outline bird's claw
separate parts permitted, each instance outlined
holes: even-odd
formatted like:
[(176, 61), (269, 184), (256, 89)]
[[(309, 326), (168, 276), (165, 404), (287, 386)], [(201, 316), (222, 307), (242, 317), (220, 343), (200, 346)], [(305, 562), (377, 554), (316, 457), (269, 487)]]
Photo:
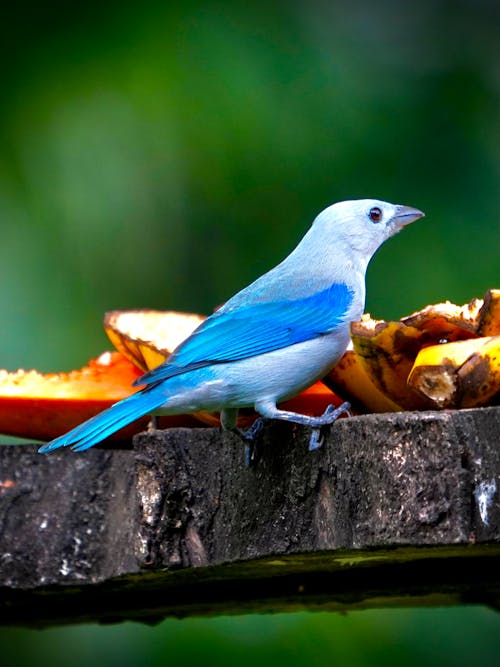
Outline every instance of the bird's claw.
[(255, 447), (257, 439), (264, 427), (265, 419), (259, 416), (247, 430), (241, 433), (242, 436), (245, 442), (245, 450), (244, 454), (245, 458), (245, 463), (247, 467), (251, 465), (255, 458)]
[(319, 419), (322, 421), (321, 425), (330, 425), (336, 421), (344, 413), (348, 416), (352, 416), (351, 409), (351, 404), (346, 401), (336, 408), (332, 403), (328, 406), (323, 414)]
[(246, 443), (244, 446), (244, 457), (245, 465), (246, 467), (250, 467), (254, 459), (255, 455), (255, 447), (254, 443)]
[(337, 420), (339, 416), (345, 413), (349, 416), (353, 416), (350, 410), (351, 406), (349, 402), (345, 402), (336, 408), (331, 404), (329, 405), (319, 419), (321, 423), (312, 429), (312, 431), (309, 443), (309, 451), (314, 451), (320, 448), (323, 444), (324, 439), (322, 433), (322, 428), (325, 426), (329, 426)]
[(262, 431), (264, 427), (264, 418), (258, 417), (248, 429), (242, 433), (244, 439), (250, 442), (255, 442)]
[(321, 427), (313, 428), (310, 439), (309, 444), (309, 451), (314, 451), (321, 448), (323, 444), (324, 439), (321, 433)]

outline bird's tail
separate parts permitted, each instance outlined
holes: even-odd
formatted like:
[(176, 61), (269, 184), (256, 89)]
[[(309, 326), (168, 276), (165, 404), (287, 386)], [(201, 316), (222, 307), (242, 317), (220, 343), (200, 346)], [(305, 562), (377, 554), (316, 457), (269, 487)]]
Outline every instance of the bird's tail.
[(104, 411), (81, 424), (65, 434), (40, 447), (39, 453), (49, 452), (57, 448), (71, 445), (72, 450), (83, 451), (93, 446), (131, 422), (153, 411), (162, 405), (167, 400), (164, 393), (156, 387), (135, 393), (116, 403)]

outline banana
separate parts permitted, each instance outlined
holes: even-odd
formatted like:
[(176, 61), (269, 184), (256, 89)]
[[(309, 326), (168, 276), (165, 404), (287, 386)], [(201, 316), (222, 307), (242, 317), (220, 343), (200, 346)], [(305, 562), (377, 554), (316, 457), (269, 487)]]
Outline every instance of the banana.
[(408, 385), (435, 408), (466, 408), (477, 407), (500, 402), (500, 335), (496, 335), (426, 347), (420, 351), (408, 379)]
[(484, 306), (483, 300), (474, 298), (469, 303), (459, 306), (448, 301), (447, 302), (430, 305), (408, 316), (401, 318), (401, 322), (405, 324), (426, 332), (428, 338), (433, 340), (444, 339), (451, 341), (460, 340), (477, 335), (481, 310)]
[(389, 398), (377, 388), (368, 375), (359, 357), (354, 350), (351, 345), (337, 364), (323, 380), (324, 384), (346, 400), (350, 401), (355, 411), (359, 413), (367, 412), (375, 412), (380, 413), (400, 411), (402, 408)]
[[(408, 381), (409, 376), (420, 350), (438, 344), (449, 344), (461, 341), (474, 340), (481, 336), (500, 333), (500, 290), (489, 290), (483, 299), (475, 299), (462, 306), (447, 302), (431, 305), (396, 322), (375, 321), (365, 315), (362, 321), (351, 325), (351, 336), (356, 354), (369, 379), (379, 392), (402, 409), (417, 410), (437, 407), (437, 403), (427, 393)], [(436, 367), (433, 372), (435, 377), (440, 377), (446, 385), (446, 370), (440, 371)], [(365, 399), (363, 404), (371, 410), (375, 407)], [(336, 384), (342, 386), (343, 377), (336, 377)], [(343, 367), (341, 362), (337, 368), (342, 375)], [(356, 395), (351, 387), (350, 395)]]
[(422, 343), (423, 334), (415, 327), (406, 325), (401, 322), (389, 322), (370, 320), (351, 324), (351, 336), (354, 349), (360, 361), (362, 367), (371, 381), (380, 392), (398, 406), (400, 410), (409, 410), (422, 409), (428, 407), (427, 402), (407, 386), (407, 379)]

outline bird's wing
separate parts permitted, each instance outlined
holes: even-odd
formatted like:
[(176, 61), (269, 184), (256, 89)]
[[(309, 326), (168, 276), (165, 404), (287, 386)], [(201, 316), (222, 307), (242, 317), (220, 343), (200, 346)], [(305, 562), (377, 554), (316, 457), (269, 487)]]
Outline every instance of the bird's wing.
[(231, 362), (266, 353), (330, 333), (343, 321), (353, 300), (353, 292), (344, 283), (335, 283), (327, 289), (307, 297), (290, 300), (264, 302), (217, 312), (202, 323), (173, 353), (163, 364), (140, 377), (134, 384), (139, 385), (152, 385), (179, 374), (216, 363)]

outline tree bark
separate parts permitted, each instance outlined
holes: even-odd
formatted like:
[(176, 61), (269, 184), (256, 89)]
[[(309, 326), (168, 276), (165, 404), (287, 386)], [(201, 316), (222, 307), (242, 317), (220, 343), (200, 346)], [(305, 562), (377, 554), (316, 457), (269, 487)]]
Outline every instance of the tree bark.
[(500, 407), (472, 410), (371, 415), (339, 420), (326, 434), (322, 449), (308, 452), (309, 429), (278, 422), (266, 425), (250, 466), (246, 466), (242, 441), (234, 434), (206, 428), (145, 432), (135, 437), (132, 449), (95, 448), (81, 454), (63, 450), (40, 456), (35, 445), (0, 446), (0, 623), (38, 626), (94, 620), (159, 620), (165, 616), (309, 608), (342, 609), (401, 604), (454, 604), (466, 601), (500, 606)]

